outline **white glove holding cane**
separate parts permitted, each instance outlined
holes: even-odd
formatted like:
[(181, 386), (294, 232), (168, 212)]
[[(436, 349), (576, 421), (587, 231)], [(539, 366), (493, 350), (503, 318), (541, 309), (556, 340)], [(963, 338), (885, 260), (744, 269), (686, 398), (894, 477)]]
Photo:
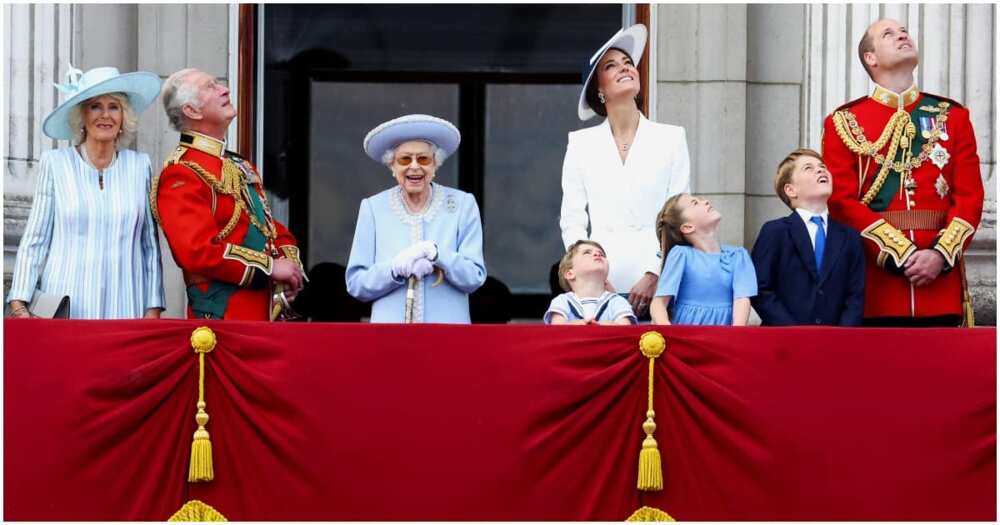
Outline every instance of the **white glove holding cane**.
[[(437, 249), (435, 244), (431, 241), (420, 241), (400, 251), (393, 259), (391, 264), (393, 275), (398, 278), (407, 278), (414, 275), (420, 279), (433, 271), (433, 266), (431, 262), (437, 257)], [(423, 260), (423, 264), (418, 262)]]

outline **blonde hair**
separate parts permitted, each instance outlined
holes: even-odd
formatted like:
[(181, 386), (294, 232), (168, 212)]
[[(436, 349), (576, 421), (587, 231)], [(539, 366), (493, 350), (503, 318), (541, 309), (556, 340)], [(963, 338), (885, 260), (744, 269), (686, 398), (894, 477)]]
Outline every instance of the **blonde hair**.
[(101, 96), (109, 96), (116, 100), (122, 109), (122, 119), (120, 133), (115, 140), (115, 148), (120, 149), (125, 145), (130, 144), (135, 137), (138, 126), (138, 118), (125, 93), (117, 92), (99, 95), (92, 97), (77, 104), (70, 110), (68, 118), (70, 128), (73, 134), (71, 140), (74, 145), (81, 145), (87, 138), (83, 115), (83, 107), (92, 100)]
[(682, 215), (683, 209), (680, 205), (681, 197), (686, 194), (681, 193), (673, 196), (668, 199), (663, 206), (657, 216), (655, 225), (657, 238), (659, 239), (661, 256), (661, 263), (660, 268), (661, 274), (669, 252), (672, 247), (678, 245), (690, 245), (680, 230), (685, 221)]
[(573, 268), (572, 260), (578, 248), (585, 245), (593, 246), (599, 249), (606, 254), (605, 250), (598, 242), (586, 239), (582, 239), (571, 244), (559, 262), (558, 271), (558, 279), (560, 287), (567, 292), (571, 290), (570, 284), (565, 277), (565, 273)]
[(783, 160), (779, 164), (774, 182), (774, 185), (777, 196), (790, 208), (795, 209), (784, 190), (785, 185), (791, 183), (792, 177), (794, 173), (795, 163), (798, 158), (805, 156), (816, 158), (822, 162), (823, 160), (822, 156), (814, 150), (807, 148), (799, 148), (792, 152)]

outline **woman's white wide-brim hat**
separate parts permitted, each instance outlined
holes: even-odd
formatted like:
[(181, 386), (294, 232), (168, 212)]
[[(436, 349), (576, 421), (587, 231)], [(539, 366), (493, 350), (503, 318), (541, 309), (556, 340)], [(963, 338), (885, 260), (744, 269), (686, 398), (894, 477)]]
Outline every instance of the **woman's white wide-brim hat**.
[(70, 140), (73, 135), (69, 122), (69, 114), (76, 105), (93, 97), (113, 93), (125, 93), (130, 105), (137, 115), (147, 108), (159, 95), (161, 84), (160, 78), (156, 74), (148, 72), (136, 72), (121, 74), (116, 67), (100, 67), (84, 72), (70, 66), (65, 84), (55, 84), (68, 97), (47, 116), (43, 124), (43, 132), (52, 139)]
[(579, 119), (585, 121), (597, 115), (586, 101), (586, 89), (593, 75), (599, 60), (609, 48), (617, 48), (626, 52), (632, 60), (634, 65), (638, 67), (647, 39), (647, 28), (642, 24), (636, 24), (626, 29), (621, 29), (602, 46), (597, 51), (590, 59), (588, 64), (584, 70), (583, 85), (580, 95), (578, 109)]
[(385, 152), (394, 148), (404, 142), (415, 140), (429, 141), (443, 150), (447, 157), (454, 153), (460, 144), (461, 138), (459, 130), (449, 121), (433, 116), (422, 114), (410, 114), (393, 119), (378, 125), (367, 134), (363, 142), (363, 149), (368, 156), (377, 162), (381, 162)]

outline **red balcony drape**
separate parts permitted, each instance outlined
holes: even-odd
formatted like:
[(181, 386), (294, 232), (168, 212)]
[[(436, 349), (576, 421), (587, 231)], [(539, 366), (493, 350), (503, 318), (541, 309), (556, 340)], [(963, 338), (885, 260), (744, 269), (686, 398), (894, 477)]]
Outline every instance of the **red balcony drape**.
[(894, 329), (657, 327), (667, 340), (667, 353), (655, 363), (656, 436), (663, 459), (664, 491), (640, 493), (635, 487), (646, 400), (647, 361), (638, 353), (638, 337), (650, 327), (588, 327), (210, 323), (219, 345), (206, 359), (206, 399), (216, 478), (210, 483), (186, 482), (197, 395), (197, 360), (188, 340), (197, 323), (185, 321), (133, 321), (111, 322), (22, 320), (4, 322), (4, 518), (11, 520), (165, 520), (189, 500), (202, 500), (232, 520), (622, 520), (645, 504), (681, 520), (992, 520), (996, 519), (996, 329)]

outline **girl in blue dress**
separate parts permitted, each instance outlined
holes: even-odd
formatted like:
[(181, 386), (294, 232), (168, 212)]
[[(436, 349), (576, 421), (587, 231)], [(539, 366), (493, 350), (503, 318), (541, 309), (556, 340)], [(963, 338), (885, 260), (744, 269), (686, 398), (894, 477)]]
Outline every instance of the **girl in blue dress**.
[(666, 254), (655, 295), (650, 308), (653, 324), (729, 325), (744, 326), (749, 321), (750, 299), (757, 294), (757, 279), (750, 256), (744, 248), (720, 244), (718, 237), (718, 231), (721, 215), (708, 200), (684, 193), (667, 200), (657, 217), (656, 228), (661, 247), (661, 254)]

